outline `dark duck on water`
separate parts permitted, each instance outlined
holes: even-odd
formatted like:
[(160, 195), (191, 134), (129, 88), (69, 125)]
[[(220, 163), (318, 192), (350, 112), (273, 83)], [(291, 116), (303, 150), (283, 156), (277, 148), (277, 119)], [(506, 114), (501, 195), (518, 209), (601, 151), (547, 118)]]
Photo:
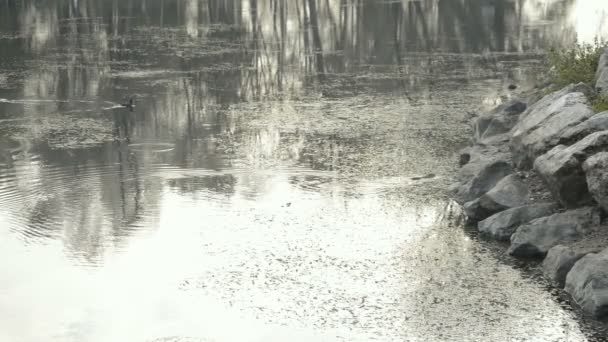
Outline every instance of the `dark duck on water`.
[(128, 109), (132, 112), (133, 111), (135, 107), (134, 99), (132, 96), (127, 103), (126, 103), (121, 104), (121, 106)]

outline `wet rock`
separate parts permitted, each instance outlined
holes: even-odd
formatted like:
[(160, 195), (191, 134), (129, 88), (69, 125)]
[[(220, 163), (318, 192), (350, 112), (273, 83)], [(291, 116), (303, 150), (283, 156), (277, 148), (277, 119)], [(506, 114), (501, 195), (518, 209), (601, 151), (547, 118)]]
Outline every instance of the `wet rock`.
[(608, 49), (606, 49), (600, 58), (597, 71), (596, 78), (597, 78), (596, 87), (602, 95), (608, 95)]
[(460, 151), (459, 161), (461, 167), (458, 172), (458, 179), (463, 183), (469, 180), (479, 173), (480, 170), (497, 161), (503, 161), (510, 164), (511, 162), (511, 154), (508, 148), (509, 137), (507, 133), (502, 135), (496, 136), (483, 142), (477, 143)]
[(587, 254), (591, 252), (577, 251), (570, 247), (558, 245), (551, 248), (544, 259), (542, 267), (543, 269), (543, 274), (560, 288), (564, 287), (567, 275), (578, 260), (585, 256)]
[(565, 289), (584, 310), (596, 317), (601, 318), (608, 315), (608, 249), (598, 253), (592, 253), (585, 256), (577, 262), (567, 275), (565, 285)]
[(462, 167), (469, 163), (471, 159), (471, 157), (470, 153), (461, 151), (460, 155), (459, 156), (459, 166)]
[(465, 148), (460, 151), (461, 167), (469, 163), (474, 163), (491, 159), (498, 159), (495, 155), (500, 154), (503, 159), (510, 156), (510, 151), (506, 143), (508, 143), (510, 139), (510, 135), (506, 134), (498, 135), (486, 140), (478, 142), (471, 146)]
[(584, 92), (572, 92), (571, 90), (585, 87), (584, 85), (567, 87), (557, 92), (548, 95), (532, 106), (524, 114), (512, 131), (511, 147), (516, 165), (523, 168), (530, 168), (536, 158), (549, 150), (558, 144), (562, 135), (566, 130), (583, 122), (595, 114)]
[(464, 206), (465, 214), (471, 219), (479, 221), (489, 217), (494, 214), (508, 209), (518, 207), (526, 203), (529, 192), (527, 186), (521, 181), (517, 175), (511, 174), (502, 179), (489, 191), (477, 199), (466, 203)]
[(457, 187), (453, 193), (456, 202), (462, 205), (480, 197), (490, 191), (501, 179), (514, 172), (509, 162), (502, 160), (495, 161), (491, 160), (486, 163), (475, 164), (476, 168), (471, 170), (472, 175), (469, 180)]
[(583, 122), (576, 126), (569, 128), (564, 132), (560, 138), (559, 144), (564, 145), (569, 145), (576, 142), (593, 133), (605, 130), (608, 130), (608, 111), (596, 114), (587, 120)]
[(599, 210), (593, 207), (587, 207), (555, 214), (542, 218), (536, 219), (518, 228), (511, 238), (511, 245), (509, 249), (509, 254), (518, 257), (529, 258), (544, 257), (551, 248), (557, 245), (576, 241), (583, 238), (585, 234), (592, 234), (594, 229), (596, 229), (600, 222), (600, 217)]
[(517, 122), (519, 115), (525, 111), (527, 107), (526, 103), (516, 99), (507, 102), (501, 105), (490, 112), (482, 115), (477, 119), (474, 125), (475, 131), (475, 138), (479, 141), (508, 132), (514, 127)]
[(498, 240), (504, 241), (508, 241), (518, 227), (533, 220), (554, 214), (557, 208), (556, 204), (548, 203), (539, 204), (527, 205), (515, 208), (509, 209), (494, 215), (478, 223), (478, 230), (483, 233), (488, 234)]
[(575, 208), (592, 202), (591, 196), (588, 190), (587, 182), (585, 173), (583, 169), (583, 163), (590, 157), (597, 153), (604, 151), (608, 151), (608, 131), (602, 131), (591, 134), (572, 146), (568, 147), (561, 145), (557, 146), (547, 153), (539, 157), (534, 164), (534, 168), (545, 182), (555, 199), (568, 208)]
[(583, 169), (586, 175), (586, 179), (589, 192), (592, 196), (603, 209), (608, 212), (608, 152), (601, 152), (587, 159), (583, 165)]
[(608, 247), (608, 227), (599, 227), (576, 242), (565, 245), (559, 245), (550, 249), (543, 263), (543, 270), (546, 277), (552, 280), (558, 285), (563, 288), (567, 274), (575, 263), (579, 259), (590, 253), (599, 253)]

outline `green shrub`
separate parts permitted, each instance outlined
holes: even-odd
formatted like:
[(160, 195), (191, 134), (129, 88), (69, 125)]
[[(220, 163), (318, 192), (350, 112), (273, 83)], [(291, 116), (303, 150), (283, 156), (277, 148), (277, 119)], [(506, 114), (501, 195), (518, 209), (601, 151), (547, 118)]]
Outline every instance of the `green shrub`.
[(598, 95), (591, 99), (595, 112), (599, 112), (608, 111), (608, 95)]
[(555, 79), (554, 82), (559, 88), (569, 84), (582, 82), (594, 87), (596, 72), (601, 54), (608, 45), (605, 41), (596, 38), (593, 43), (583, 43), (575, 42), (572, 47), (563, 49), (550, 49), (548, 56), (548, 61)]

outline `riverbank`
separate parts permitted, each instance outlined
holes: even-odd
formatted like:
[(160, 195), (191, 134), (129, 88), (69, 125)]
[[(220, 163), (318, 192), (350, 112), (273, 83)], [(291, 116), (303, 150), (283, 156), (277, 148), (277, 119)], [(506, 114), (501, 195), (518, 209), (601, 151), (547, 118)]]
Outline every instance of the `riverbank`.
[(557, 286), (564, 289), (587, 312), (598, 318), (608, 317), (608, 222), (605, 218), (608, 211), (608, 111), (599, 112), (594, 99), (608, 95), (608, 48), (601, 55), (596, 72), (596, 81), (593, 87), (583, 83), (570, 84), (556, 91), (547, 91), (551, 86), (539, 87), (526, 93), (521, 93), (493, 110), (475, 117), (473, 144), (460, 153), (460, 168), (456, 182), (450, 189), (453, 199), (462, 206), (467, 217), (481, 232), (498, 240), (510, 241), (509, 254), (521, 259), (543, 259), (543, 273)]

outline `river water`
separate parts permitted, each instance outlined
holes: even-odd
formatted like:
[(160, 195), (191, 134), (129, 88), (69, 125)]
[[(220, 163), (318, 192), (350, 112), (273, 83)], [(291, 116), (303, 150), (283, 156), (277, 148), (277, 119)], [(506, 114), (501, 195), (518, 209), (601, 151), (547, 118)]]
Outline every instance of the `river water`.
[[(531, 86), (542, 69), (543, 50), (606, 33), (608, 6), (603, 0), (429, 0), (425, 1), (319, 0), (49, 0), (0, 0), (0, 341), (166, 341), (603, 341), (606, 326), (584, 316), (538, 276), (537, 266), (525, 266), (505, 255), (504, 246), (479, 239), (475, 233), (462, 227), (458, 212), (444, 192), (455, 173), (456, 153), (470, 138), (469, 113), (491, 107), (509, 97), (508, 85)], [(132, 97), (136, 106), (132, 111), (119, 105)]]

